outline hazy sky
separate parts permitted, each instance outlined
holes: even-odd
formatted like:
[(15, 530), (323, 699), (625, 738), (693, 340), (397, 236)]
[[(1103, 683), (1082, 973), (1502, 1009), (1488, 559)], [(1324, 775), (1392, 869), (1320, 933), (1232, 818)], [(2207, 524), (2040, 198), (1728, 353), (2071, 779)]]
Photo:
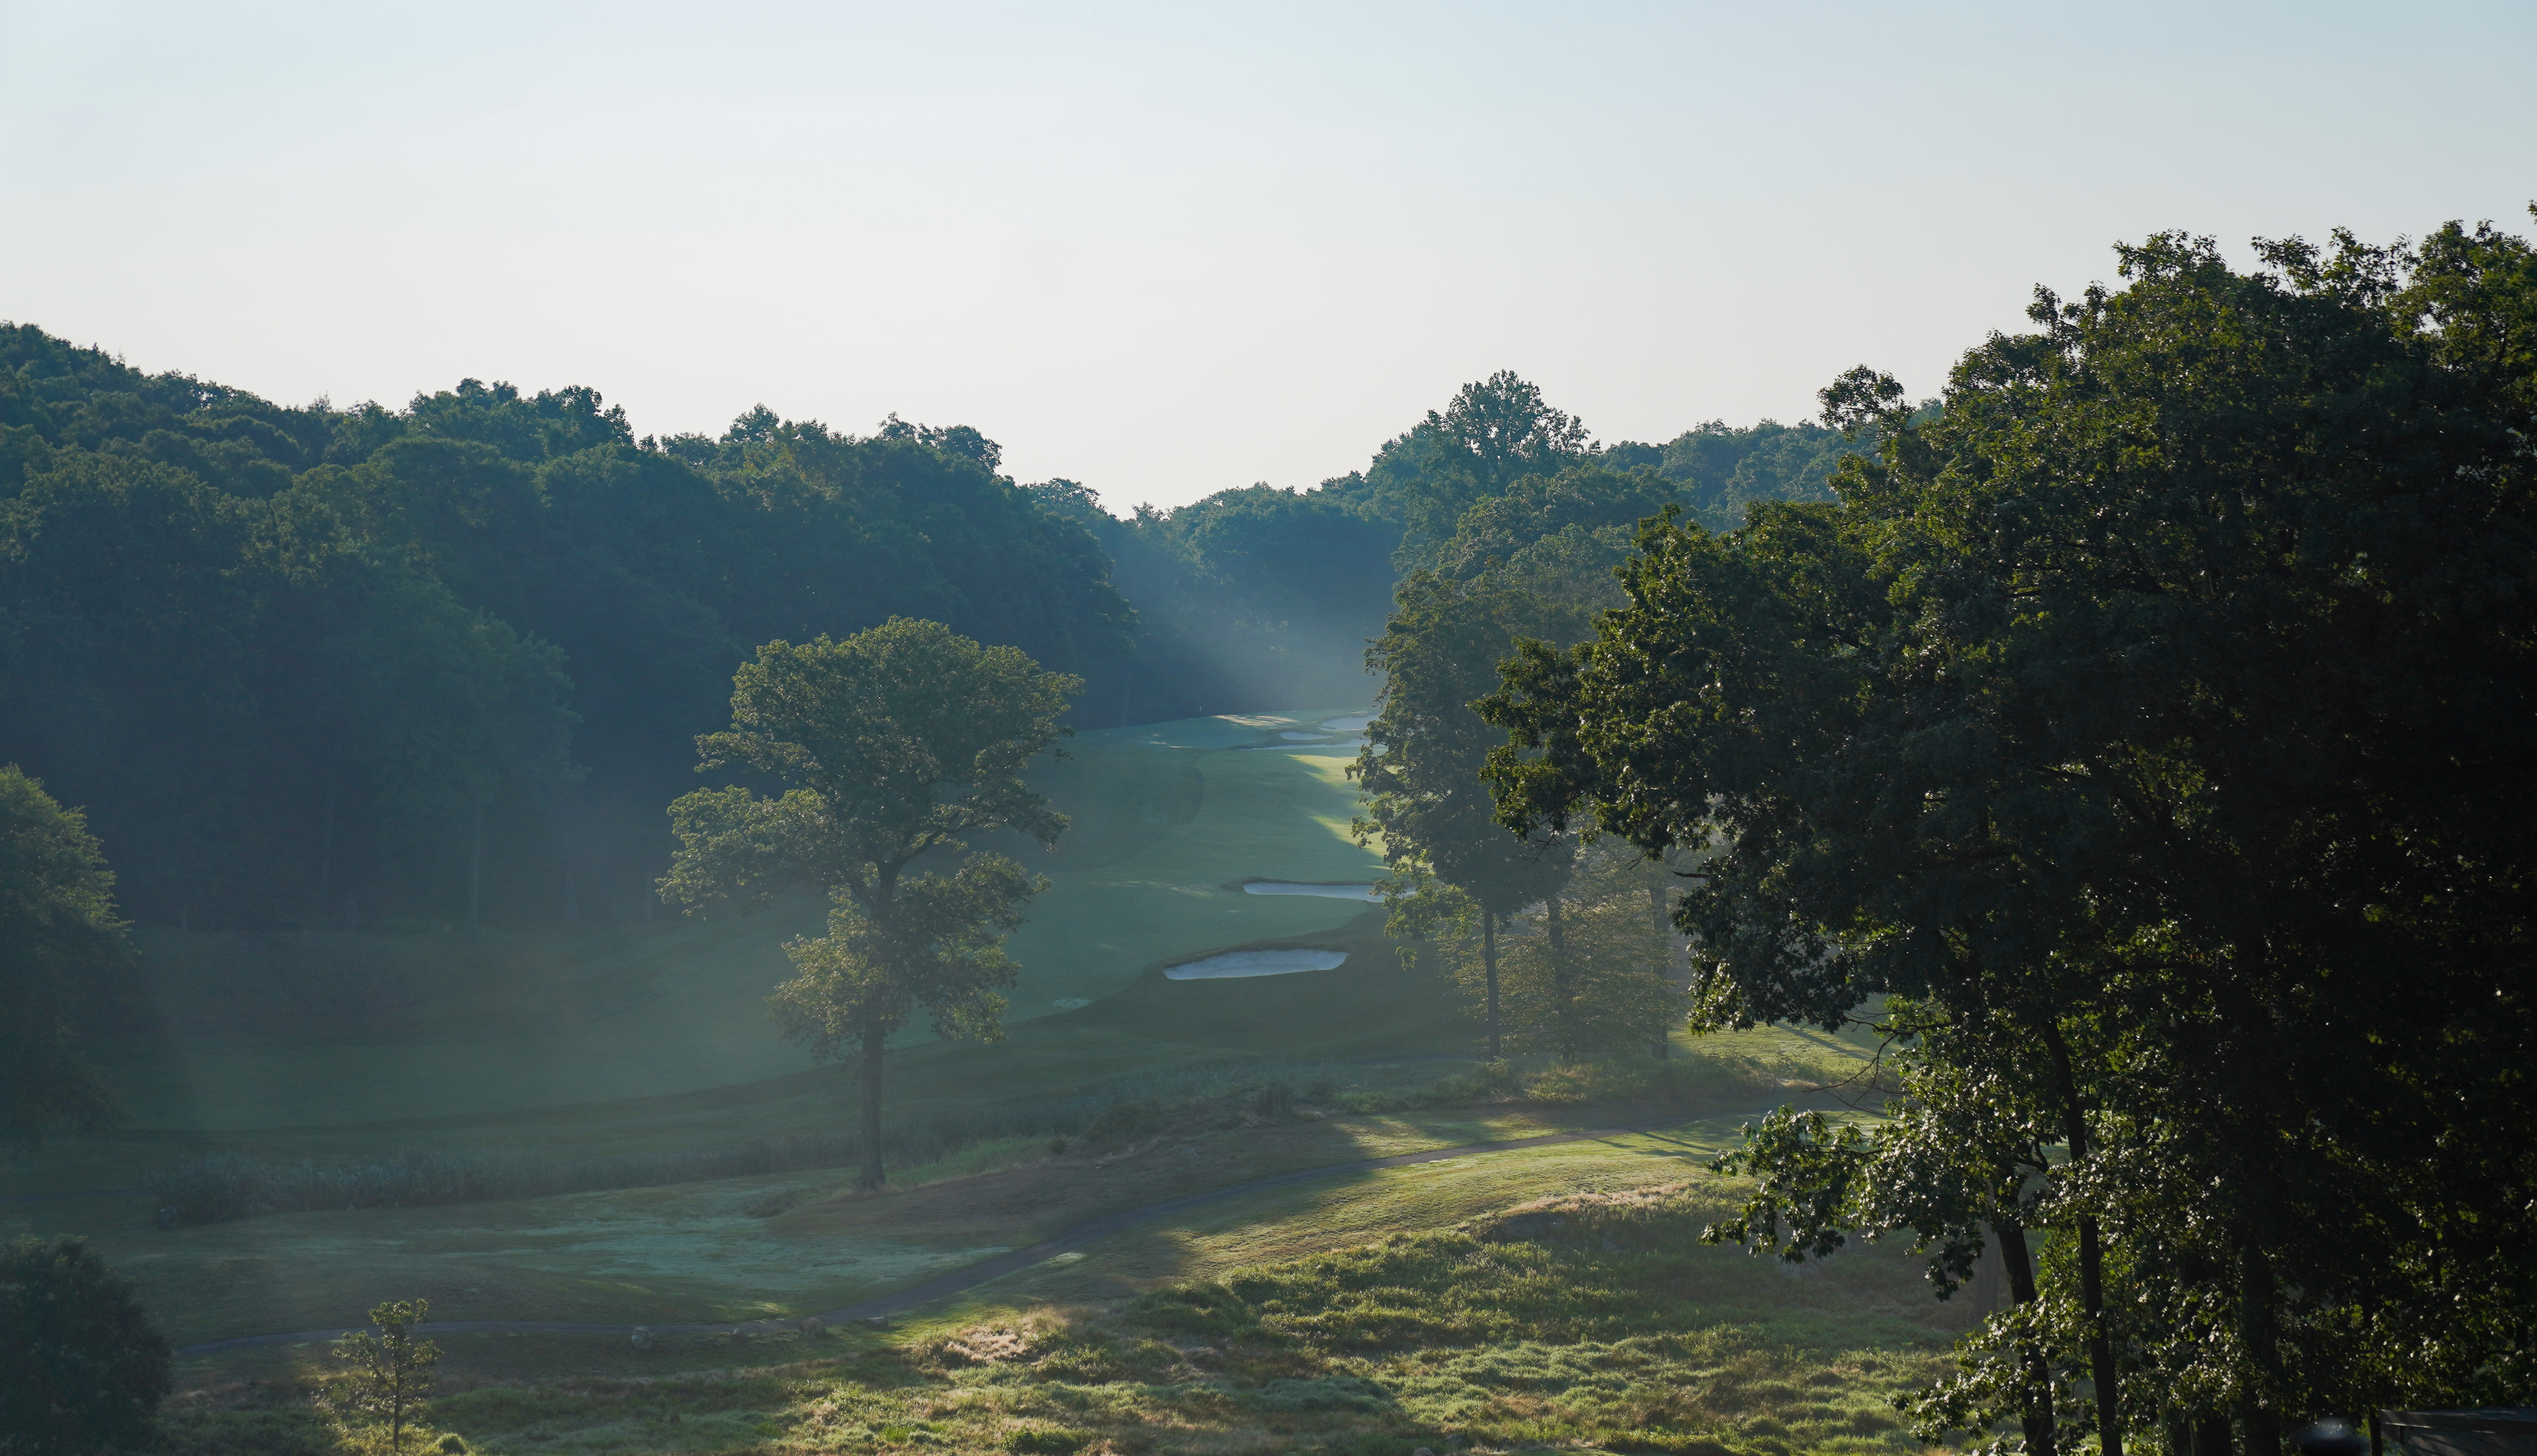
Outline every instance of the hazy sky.
[(1076, 477), (1118, 506), (1343, 474), (1467, 380), (1513, 367), (1606, 439), (1663, 439), (1703, 419), (1803, 418), (1830, 375), (1864, 360), (1930, 394), (1960, 349), (2020, 317), (2036, 282), (2069, 290), (2113, 275), (2109, 243), (2165, 227), (2216, 234), (2242, 256), (2249, 234), (2418, 233), (2449, 218), (2491, 218), (2525, 235), (2537, 187), (2537, 5), (90, 5), (0, 2), (0, 316), (278, 399), (403, 402), (465, 377), (600, 388), (643, 432), (718, 431), (751, 404), (864, 432), (886, 413), (985, 429), (1018, 478)]

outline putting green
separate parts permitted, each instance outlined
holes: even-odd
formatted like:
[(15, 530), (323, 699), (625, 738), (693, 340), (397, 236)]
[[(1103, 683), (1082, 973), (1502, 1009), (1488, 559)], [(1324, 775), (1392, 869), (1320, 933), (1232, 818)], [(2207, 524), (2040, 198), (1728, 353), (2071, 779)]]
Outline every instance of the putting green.
[[(353, 1030), (284, 1038), (208, 1036), (178, 1018), (168, 1038), (101, 1050), (98, 1060), (143, 1127), (229, 1131), (457, 1116), (662, 1095), (751, 1082), (806, 1068), (805, 1052), (777, 1039), (764, 997), (789, 972), (781, 941), (819, 929), (821, 907), (806, 899), (750, 919), (495, 934), (505, 976), (542, 984), (471, 1019), (473, 999), (491, 995), (483, 971), (444, 977), (444, 1005), (423, 1020), (435, 1034), (391, 1036)], [(1038, 782), (1073, 822), (1056, 850), (997, 843), (1052, 882), (1008, 946), (1022, 967), (1009, 1013), (1015, 1021), (1060, 1014), (1123, 991), (1156, 966), (1336, 931), (1366, 909), (1344, 898), (1245, 894), (1244, 881), (1368, 881), (1382, 872), (1379, 857), (1347, 837), (1358, 795), (1343, 774), (1354, 748), (1287, 745), (1278, 734), (1313, 728), (1341, 709), (1227, 717), (1087, 731), (1067, 745), (1070, 757), (1041, 769)], [(452, 966), (491, 955), (445, 935), (428, 943)]]

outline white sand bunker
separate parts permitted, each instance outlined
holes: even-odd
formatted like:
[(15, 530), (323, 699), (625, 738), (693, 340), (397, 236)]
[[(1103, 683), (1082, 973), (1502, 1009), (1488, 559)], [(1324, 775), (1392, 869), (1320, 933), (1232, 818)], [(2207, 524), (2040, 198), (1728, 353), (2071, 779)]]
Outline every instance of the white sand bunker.
[(1340, 732), (1354, 732), (1361, 731), (1368, 727), (1371, 721), (1371, 715), (1352, 715), (1323, 722), (1320, 726), (1324, 729)]
[(1348, 958), (1345, 951), (1294, 949), (1229, 952), (1168, 967), (1164, 973), (1167, 979), (1178, 981), (1263, 977), (1337, 968)]
[(1257, 895), (1308, 896), (1344, 899), (1366, 903), (1380, 903), (1380, 896), (1370, 883), (1315, 883), (1268, 880), (1253, 880), (1242, 886), (1246, 894)]
[(1332, 735), (1325, 733), (1302, 732), (1283, 729), (1279, 734), (1280, 739), (1298, 741), (1325, 741)]

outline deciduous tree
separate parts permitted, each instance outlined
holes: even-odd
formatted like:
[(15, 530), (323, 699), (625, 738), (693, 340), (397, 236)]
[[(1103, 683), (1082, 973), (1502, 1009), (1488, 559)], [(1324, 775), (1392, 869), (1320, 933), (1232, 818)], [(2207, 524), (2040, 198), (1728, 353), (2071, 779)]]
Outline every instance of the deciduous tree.
[(110, 1005), (131, 966), (131, 954), (113, 904), (113, 876), (80, 810), (63, 808), (14, 764), (0, 765), (0, 1140), (36, 1143), (54, 1128), (97, 1129), (119, 1116), (116, 1100), (89, 1069), (77, 1050), (78, 1016)]
[(1497, 939), (1503, 919), (1542, 897), (1566, 877), (1573, 847), (1560, 839), (1519, 837), (1498, 823), (1479, 772), (1502, 735), (1480, 720), (1470, 705), (1495, 683), (1495, 665), (1521, 635), (1576, 629), (1579, 614), (1493, 582), (1458, 583), (1422, 571), (1401, 586), (1398, 610), (1367, 659), (1385, 680), (1361, 754), (1348, 771), (1366, 791), (1365, 809), (1354, 828), (1361, 844), (1378, 838), (1393, 877), (1388, 896), (1397, 936), (1426, 933), (1448, 903), (1425, 889), (1437, 883), (1454, 886), (1474, 908), (1480, 943), (1481, 991), (1489, 1055), (1499, 1056), (1503, 1043)]
[(888, 1038), (921, 1008), (942, 1036), (1000, 1037), (1001, 988), (1016, 971), (999, 946), (1041, 882), (1001, 855), (969, 853), (947, 873), (915, 870), (927, 855), (958, 853), (968, 837), (1007, 828), (1052, 847), (1067, 823), (1022, 777), (1029, 761), (1072, 732), (1058, 723), (1081, 679), (1044, 671), (1017, 648), (982, 646), (935, 622), (895, 618), (843, 640), (768, 644), (735, 677), (731, 728), (698, 739), (703, 768), (736, 765), (792, 787), (770, 798), (745, 787), (694, 791), (670, 806), (681, 847), (661, 895), (694, 913), (722, 903), (754, 910), (788, 886), (815, 887), (831, 899), (830, 934), (788, 947), (800, 974), (775, 1000), (787, 1034), (857, 1064), (862, 1083), (862, 1183), (880, 1185), (882, 1069)]
[[(1490, 712), (1538, 756), (1501, 755), (1493, 773), (1511, 822), (1561, 824), (1572, 811), (1651, 848), (1712, 841), (1723, 851), (1676, 917), (1702, 943), (1712, 1018), (1840, 1021), (1877, 995), (1900, 994), (1927, 1020), (1895, 1028), (1959, 1074), (1997, 1073), (2039, 1113), (2056, 1145), (2036, 1216), (2067, 1232), (2039, 1276), (2068, 1282), (2103, 1446), (2144, 1422), (2213, 1429), (2225, 1414), (2258, 1454), (2303, 1411), (2511, 1395), (2531, 1360), (2524, 1273), (2490, 1259), (2490, 1233), (2524, 1227), (2537, 1172), (2523, 1144), (2453, 1136), (2536, 1052), (2525, 976), (2537, 636), (2537, 481), (2525, 442), (2529, 252), (2513, 238), (2451, 227), (2419, 250), (2262, 244), (2263, 271), (2236, 274), (2206, 241), (2165, 236), (2120, 252), (2128, 287), (2037, 299), (2035, 334), (1995, 339), (1965, 356), (1935, 416), (1916, 417), (1897, 383), (1861, 369), (1825, 392), (1829, 419), (1881, 432), (1879, 455), (1844, 467), (1839, 508), (1766, 507), (1728, 538), (1660, 526), (1628, 572), (1631, 602), (1576, 655), (1529, 648)], [(1796, 1142), (1764, 1140), (1751, 1158), (1789, 1176), (1789, 1205), (1832, 1194)], [(1930, 1165), (1867, 1160), (1908, 1182)]]

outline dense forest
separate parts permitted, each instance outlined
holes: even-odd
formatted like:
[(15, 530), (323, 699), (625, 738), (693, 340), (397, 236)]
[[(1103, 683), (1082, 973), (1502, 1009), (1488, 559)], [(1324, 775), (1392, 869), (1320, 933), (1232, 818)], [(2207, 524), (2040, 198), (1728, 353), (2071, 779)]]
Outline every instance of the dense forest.
[(646, 918), (671, 847), (662, 806), (694, 784), (692, 738), (722, 724), (733, 670), (759, 643), (846, 634), (898, 615), (930, 618), (1087, 679), (1074, 721), (1088, 727), (1371, 697), (1362, 660), (1409, 571), (1470, 572), (1519, 556), (1599, 580), (1639, 518), (1670, 504), (1711, 525), (1733, 525), (1749, 500), (1825, 498), (1841, 438), (1817, 426), (1703, 424), (1664, 445), (1601, 444), (1511, 373), (1472, 386), (1382, 447), (1365, 469), (1302, 491), (1256, 485), (1120, 518), (1075, 481), (1016, 484), (979, 430), (885, 420), (867, 436), (750, 410), (721, 435), (643, 436), (593, 388), (523, 392), (470, 379), (406, 405), (286, 407), (179, 373), (149, 374), (22, 324), (0, 328), (0, 755), (79, 806), (116, 863), (122, 906), (141, 923), (207, 928)]

